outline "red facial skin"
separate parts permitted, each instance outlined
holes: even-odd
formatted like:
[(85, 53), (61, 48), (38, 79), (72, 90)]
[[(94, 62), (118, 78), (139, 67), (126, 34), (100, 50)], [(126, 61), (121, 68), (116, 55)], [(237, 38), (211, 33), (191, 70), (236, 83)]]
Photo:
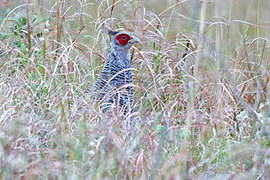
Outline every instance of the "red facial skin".
[(118, 34), (116, 38), (120, 44), (121, 45), (123, 46), (127, 44), (127, 42), (131, 39), (129, 35), (125, 34), (119, 34), (119, 36)]

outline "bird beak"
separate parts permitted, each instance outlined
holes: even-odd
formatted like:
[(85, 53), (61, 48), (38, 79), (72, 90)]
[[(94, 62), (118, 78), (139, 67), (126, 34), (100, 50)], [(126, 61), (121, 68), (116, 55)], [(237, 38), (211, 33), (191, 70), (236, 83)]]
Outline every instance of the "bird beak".
[(131, 40), (132, 42), (132, 44), (137, 43), (142, 44), (141, 40), (138, 38), (134, 36), (133, 36)]

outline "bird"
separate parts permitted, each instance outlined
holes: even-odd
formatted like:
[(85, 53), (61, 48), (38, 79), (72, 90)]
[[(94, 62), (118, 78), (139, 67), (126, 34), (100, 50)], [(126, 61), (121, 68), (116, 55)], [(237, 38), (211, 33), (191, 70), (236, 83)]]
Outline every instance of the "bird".
[(130, 55), (129, 51), (132, 46), (136, 43), (141, 43), (141, 40), (137, 37), (131, 32), (127, 31), (116, 31), (106, 28), (107, 33), (111, 36), (110, 49), (104, 66), (102, 70), (99, 74), (97, 79), (94, 85), (94, 92), (95, 98), (101, 105), (103, 112), (107, 112), (115, 107), (122, 113), (125, 115), (129, 113), (133, 112), (134, 99), (133, 78)]

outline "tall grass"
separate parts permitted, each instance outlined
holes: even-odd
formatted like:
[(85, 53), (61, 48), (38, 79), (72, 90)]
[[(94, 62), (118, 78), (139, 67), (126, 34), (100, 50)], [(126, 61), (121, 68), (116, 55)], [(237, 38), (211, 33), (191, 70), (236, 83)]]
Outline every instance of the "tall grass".
[[(105, 1), (86, 0), (76, 1), (54, 0), (46, 1), (1, 1), (0, 30), (0, 179), (270, 179), (270, 134), (269, 54), (269, 31), (270, 1), (265, 0), (227, 1), (168, 0), (128, 1), (119, 0)], [(129, 120), (116, 115), (109, 117), (101, 112), (99, 107), (86, 91), (92, 86), (106, 59), (109, 49), (109, 36), (101, 29), (104, 22), (113, 29), (124, 29), (134, 32), (144, 43), (131, 49), (134, 78), (136, 115), (131, 126), (127, 125)]]

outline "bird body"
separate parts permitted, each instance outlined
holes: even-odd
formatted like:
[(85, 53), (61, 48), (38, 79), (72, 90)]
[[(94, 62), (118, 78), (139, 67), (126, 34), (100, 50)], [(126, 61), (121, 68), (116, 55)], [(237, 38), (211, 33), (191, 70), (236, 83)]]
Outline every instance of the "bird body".
[(110, 31), (109, 34), (113, 36), (110, 45), (110, 51), (107, 58), (105, 65), (103, 69), (99, 75), (94, 87), (95, 97), (101, 104), (102, 102), (102, 107), (105, 112), (113, 107), (119, 107), (121, 111), (125, 114), (132, 111), (133, 107), (134, 95), (134, 90), (132, 87), (133, 82), (133, 78), (130, 61), (130, 57), (129, 50), (133, 44), (140, 41), (139, 39), (132, 35), (132, 33), (125, 31), (118, 32)]

